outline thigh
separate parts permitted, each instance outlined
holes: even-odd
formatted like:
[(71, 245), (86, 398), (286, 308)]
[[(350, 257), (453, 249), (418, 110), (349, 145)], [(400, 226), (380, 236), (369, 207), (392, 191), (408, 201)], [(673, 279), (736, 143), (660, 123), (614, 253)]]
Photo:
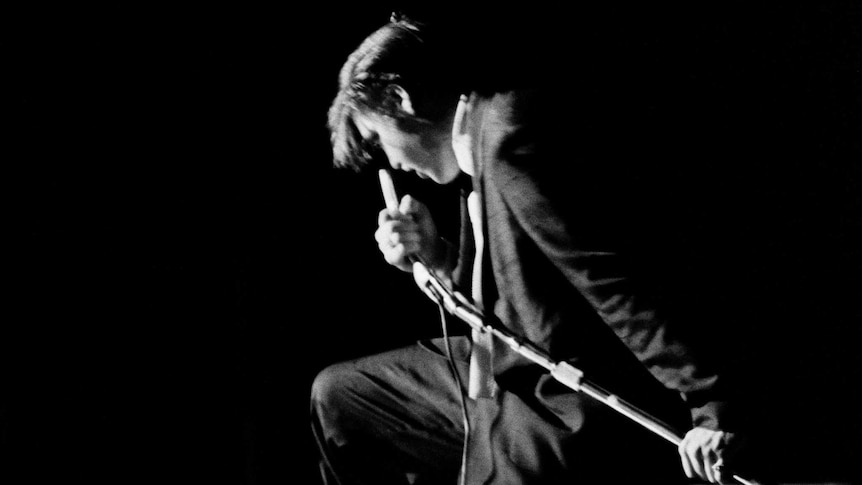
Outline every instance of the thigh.
[[(370, 461), (397, 461), (403, 472), (426, 473), (430, 470), (457, 470), (460, 463), (464, 432), (459, 388), (451, 369), (445, 342), (440, 338), (399, 349), (332, 365), (320, 373), (315, 381), (312, 392), (313, 411), (319, 423), (321, 437), (342, 453)], [(451, 340), (454, 361), (462, 376), (466, 374), (468, 343), (466, 338), (456, 337)]]
[(493, 425), (488, 430), (488, 448), (492, 450), (493, 472), (491, 484), (520, 484), (633, 483), (642, 482), (671, 484), (685, 482), (675, 447), (615, 411), (580, 393), (572, 391), (556, 395), (557, 399), (538, 399), (539, 393), (529, 394), (505, 392), (500, 395)]

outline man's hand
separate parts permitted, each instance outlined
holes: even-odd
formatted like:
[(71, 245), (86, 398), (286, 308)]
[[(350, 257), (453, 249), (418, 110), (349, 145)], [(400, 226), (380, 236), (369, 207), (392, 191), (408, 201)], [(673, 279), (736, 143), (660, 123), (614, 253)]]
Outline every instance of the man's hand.
[(378, 228), (375, 232), (375, 239), (381, 252), (388, 263), (406, 272), (412, 272), (411, 256), (422, 256), (432, 267), (440, 267), (445, 266), (446, 252), (445, 243), (441, 240), (428, 208), (423, 204), (407, 194), (402, 199), (397, 211), (385, 209), (380, 212), (378, 218)]
[(685, 436), (678, 449), (686, 476), (690, 478), (699, 477), (713, 483), (720, 483), (725, 484), (734, 483), (727, 467), (732, 467), (734, 462), (734, 456), (738, 454), (740, 446), (740, 440), (735, 438), (733, 434), (722, 431), (716, 431), (699, 427), (691, 430)]

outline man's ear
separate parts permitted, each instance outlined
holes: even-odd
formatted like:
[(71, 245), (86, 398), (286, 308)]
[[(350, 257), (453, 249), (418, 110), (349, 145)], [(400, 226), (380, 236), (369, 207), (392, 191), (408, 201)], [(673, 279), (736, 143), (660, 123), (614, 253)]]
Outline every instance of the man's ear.
[(387, 88), (387, 93), (394, 104), (403, 112), (410, 115), (415, 115), (415, 113), (409, 93), (401, 86), (397, 84), (390, 84)]

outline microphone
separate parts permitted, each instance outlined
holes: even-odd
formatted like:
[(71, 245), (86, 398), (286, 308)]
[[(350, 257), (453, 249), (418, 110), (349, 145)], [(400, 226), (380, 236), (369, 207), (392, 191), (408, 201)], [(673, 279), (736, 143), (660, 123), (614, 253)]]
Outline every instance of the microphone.
[(387, 209), (397, 211), (399, 207), (399, 200), (395, 189), (393, 180), (391, 175), (387, 169), (381, 169), (378, 171), (381, 188), (386, 206)]

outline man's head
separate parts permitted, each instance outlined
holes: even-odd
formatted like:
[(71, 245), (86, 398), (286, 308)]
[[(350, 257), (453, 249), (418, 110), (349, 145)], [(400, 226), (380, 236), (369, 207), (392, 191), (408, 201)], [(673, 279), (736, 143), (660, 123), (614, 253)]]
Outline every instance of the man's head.
[(451, 151), (451, 123), (461, 90), (459, 74), (452, 62), (451, 42), (428, 33), (422, 25), (407, 19), (392, 18), (390, 22), (368, 36), (348, 58), (340, 71), (338, 92), (329, 110), (328, 126), (330, 130), (335, 166), (357, 169), (376, 162), (382, 150), (393, 168), (416, 172), (421, 176), (431, 178), (440, 183), (447, 183), (457, 175), (457, 164), (452, 168), (455, 156)]

